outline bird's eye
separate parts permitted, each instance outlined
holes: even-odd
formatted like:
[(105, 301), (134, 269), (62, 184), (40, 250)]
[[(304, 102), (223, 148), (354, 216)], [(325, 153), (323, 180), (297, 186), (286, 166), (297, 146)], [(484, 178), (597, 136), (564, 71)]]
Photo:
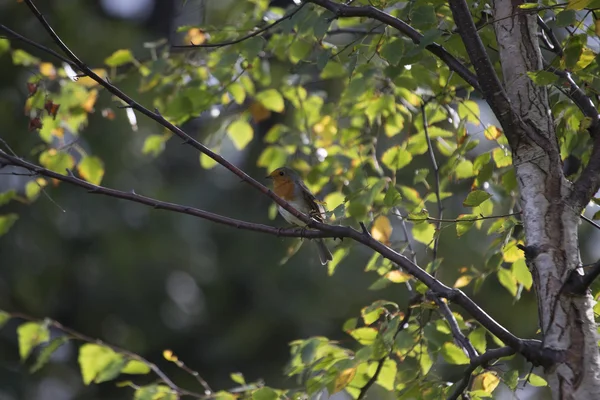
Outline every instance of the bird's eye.
[(283, 170), (282, 172), (281, 170), (279, 173), (280, 176), (283, 176), (284, 174)]

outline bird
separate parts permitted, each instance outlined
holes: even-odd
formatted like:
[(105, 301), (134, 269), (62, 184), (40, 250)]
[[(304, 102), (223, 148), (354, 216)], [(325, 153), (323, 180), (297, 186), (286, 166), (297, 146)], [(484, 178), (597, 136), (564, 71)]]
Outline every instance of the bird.
[[(306, 186), (297, 172), (288, 167), (281, 167), (270, 173), (266, 178), (272, 180), (274, 193), (286, 201), (297, 210), (306, 215), (313, 218), (319, 222), (324, 222), (325, 210), (315, 197)], [(322, 239), (315, 239), (321, 264), (325, 265), (332, 260), (332, 255)], [(306, 224), (281, 206), (278, 204), (278, 210), (280, 214), (287, 222), (305, 228)]]

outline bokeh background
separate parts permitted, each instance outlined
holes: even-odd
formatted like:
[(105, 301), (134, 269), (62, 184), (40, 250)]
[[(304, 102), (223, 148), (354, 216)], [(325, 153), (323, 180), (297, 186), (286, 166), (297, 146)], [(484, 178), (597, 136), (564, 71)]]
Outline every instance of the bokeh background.
[[(295, 387), (298, 383), (283, 376), (290, 341), (315, 335), (328, 336), (352, 348), (353, 342), (340, 328), (346, 319), (360, 315), (360, 308), (382, 298), (405, 304), (407, 297), (404, 287), (397, 284), (379, 292), (367, 289), (379, 276), (362, 272), (371, 252), (355, 246), (331, 278), (320, 264), (309, 242), (283, 266), (279, 264), (294, 240), (252, 233), (111, 198), (101, 197), (64, 184), (49, 188), (33, 206), (13, 202), (0, 208), (0, 213), (17, 212), (21, 217), (8, 234), (0, 238), (0, 309), (54, 319), (78, 331), (136, 352), (157, 363), (183, 387), (201, 391), (194, 379), (161, 358), (163, 349), (170, 349), (218, 390), (235, 386), (228, 374), (241, 371), (248, 380), (264, 379), (271, 386)], [(139, 131), (133, 132), (123, 110), (118, 110), (114, 122), (93, 113), (79, 143), (103, 159), (106, 166), (104, 185), (247, 220), (285, 226), (283, 219), (268, 220), (269, 200), (220, 167), (207, 171), (200, 168), (197, 151), (172, 139), (158, 159), (141, 153), (144, 139), (150, 134), (163, 132), (158, 125), (139, 116)], [(237, 0), (207, 0), (202, 15), (198, 0), (64, 0), (37, 2), (59, 34), (76, 53), (91, 66), (98, 66), (117, 49), (130, 48), (138, 55), (144, 53), (143, 43), (166, 37), (174, 39), (177, 25), (207, 23), (216, 27), (235, 20)], [(0, 331), (0, 400), (122, 399), (131, 397), (131, 390), (115, 387), (114, 381), (85, 388), (81, 382), (73, 344), (62, 347), (43, 370), (32, 375), (19, 360), (14, 321)], [(7, 55), (0, 58), (0, 135), (19, 154), (28, 158), (41, 142), (35, 132), (28, 132), (23, 107), (27, 96), (26, 79), (36, 72), (14, 67)], [(489, 278), (474, 299), (496, 319), (520, 336), (533, 337), (537, 329), (537, 312), (532, 293), (525, 293), (516, 305), (494, 278)], [(444, 258), (440, 278), (451, 285), (458, 276), (458, 268), (482, 262), (487, 242), (478, 231), (457, 240), (452, 232), (443, 232), (439, 252)], [(24, 4), (11, 0), (0, 0), (0, 22), (46, 45), (54, 47)], [(267, 172), (256, 167), (256, 160), (264, 146), (261, 137), (273, 122), (268, 120), (259, 125), (255, 139), (242, 153), (225, 144), (221, 153), (254, 177), (261, 178)], [(582, 225), (583, 262), (589, 262), (598, 257), (597, 232)], [(188, 125), (189, 131), (201, 141), (216, 126), (208, 114)], [(0, 174), (0, 192), (13, 188), (21, 190), (28, 178)], [(119, 86), (146, 106), (133, 77)], [(446, 216), (458, 215), (463, 195), (446, 201)], [(96, 109), (116, 106), (108, 95), (101, 93)], [(521, 398), (545, 398), (529, 388), (520, 392)], [(13, 43), (43, 59), (54, 61), (24, 45)], [(419, 259), (427, 262), (429, 255), (419, 246)], [(404, 237), (397, 228), (394, 238), (400, 241)]]

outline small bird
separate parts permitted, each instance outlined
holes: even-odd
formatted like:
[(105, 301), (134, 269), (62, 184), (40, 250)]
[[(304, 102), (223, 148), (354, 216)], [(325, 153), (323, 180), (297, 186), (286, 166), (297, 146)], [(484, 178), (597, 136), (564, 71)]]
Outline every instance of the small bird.
[[(325, 211), (316, 198), (305, 185), (299, 175), (293, 169), (286, 167), (282, 167), (273, 171), (267, 178), (273, 180), (273, 189), (274, 193), (286, 201), (297, 210), (314, 219), (320, 222), (324, 222)], [(321, 264), (325, 265), (332, 260), (332, 255), (322, 239), (315, 239)], [(278, 210), (282, 217), (289, 223), (303, 227), (307, 225), (278, 204)]]

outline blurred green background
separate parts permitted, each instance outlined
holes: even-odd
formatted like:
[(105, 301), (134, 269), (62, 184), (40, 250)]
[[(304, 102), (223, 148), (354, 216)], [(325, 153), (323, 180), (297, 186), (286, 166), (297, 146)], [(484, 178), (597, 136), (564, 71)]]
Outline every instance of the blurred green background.
[[(48, 189), (32, 207), (14, 202), (0, 208), (0, 212), (17, 212), (21, 217), (8, 234), (0, 238), (0, 309), (41, 318), (50, 317), (75, 330), (140, 354), (156, 363), (183, 387), (201, 391), (194, 379), (162, 358), (162, 350), (170, 349), (218, 390), (234, 386), (228, 374), (239, 371), (249, 380), (264, 379), (272, 386), (294, 387), (298, 383), (283, 376), (290, 341), (315, 335), (331, 337), (352, 348), (352, 339), (340, 330), (345, 319), (359, 315), (360, 308), (382, 298), (406, 304), (407, 296), (404, 286), (394, 285), (382, 291), (366, 290), (379, 276), (362, 271), (372, 252), (355, 246), (333, 276), (328, 277), (309, 242), (285, 265), (278, 264), (294, 240), (253, 233), (90, 193), (62, 183)], [(266, 214), (271, 201), (222, 168), (206, 171), (199, 166), (197, 151), (172, 139), (158, 159), (140, 152), (146, 135), (163, 132), (158, 125), (138, 115), (139, 131), (133, 132), (122, 109), (103, 91), (78, 144), (105, 160), (105, 185), (250, 221), (286, 226), (281, 217), (270, 222)], [(63, 0), (38, 4), (63, 40), (89, 65), (98, 66), (117, 49), (130, 48), (138, 55), (144, 53), (143, 43), (174, 36), (176, 25), (206, 22), (215, 27), (235, 19), (236, 2), (207, 0), (205, 16), (197, 13), (199, 1), (157, 0)], [(132, 397), (129, 389), (116, 388), (114, 382), (83, 387), (77, 366), (75, 349), (70, 343), (57, 352), (48, 366), (32, 376), (19, 361), (14, 321), (0, 330), (0, 399), (116, 399)], [(26, 80), (37, 71), (14, 67), (7, 55), (0, 59), (0, 134), (18, 154), (37, 162), (31, 151), (42, 142), (35, 132), (28, 132), (23, 107), (27, 95)], [(533, 337), (537, 329), (537, 312), (532, 293), (525, 293), (517, 305), (493, 277), (488, 279), (475, 301), (518, 336)], [(486, 246), (480, 233), (472, 232), (459, 240), (450, 232), (442, 234), (440, 253), (444, 258), (440, 278), (449, 285), (455, 281), (460, 267), (482, 262)], [(14, 1), (0, 0), (0, 21), (15, 30), (50, 47), (55, 48), (25, 5)], [(261, 138), (271, 122), (265, 121), (258, 128), (259, 136), (241, 153), (226, 145), (221, 153), (255, 178), (265, 177), (265, 171), (254, 166), (263, 146)], [(0, 192), (13, 188), (22, 189), (28, 177), (0, 174)], [(206, 117), (190, 124), (190, 132), (201, 141), (214, 127)], [(119, 86), (147, 107), (133, 77)], [(448, 199), (446, 215), (453, 216), (460, 212), (460, 200)], [(109, 106), (117, 111), (114, 122), (103, 118), (98, 111)], [(57, 61), (16, 41), (12, 46), (24, 49), (45, 60)], [(586, 225), (582, 237), (593, 243), (592, 233)], [(420, 260), (430, 257), (418, 246)], [(396, 229), (394, 239), (403, 240), (400, 229)]]

